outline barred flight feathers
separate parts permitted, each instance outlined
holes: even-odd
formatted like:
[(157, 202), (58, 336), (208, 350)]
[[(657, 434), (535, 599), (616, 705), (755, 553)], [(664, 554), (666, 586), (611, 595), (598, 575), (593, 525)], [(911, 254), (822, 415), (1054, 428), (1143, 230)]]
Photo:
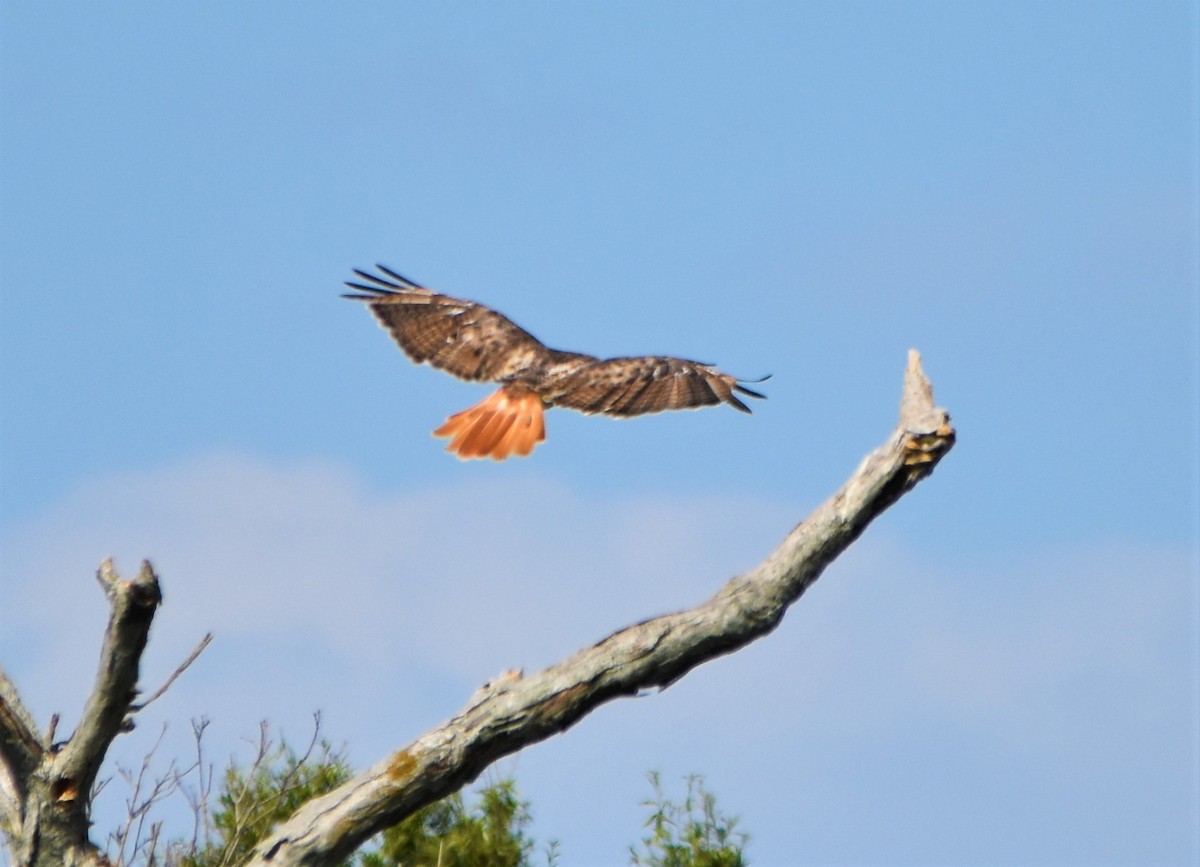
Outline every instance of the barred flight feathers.
[(743, 412), (752, 412), (733, 392), (737, 391), (757, 399), (764, 396), (744, 387), (733, 377), (705, 364), (679, 358), (650, 356), (607, 359), (583, 365), (563, 376), (548, 378), (542, 392), (549, 403), (589, 413), (600, 413), (625, 417), (668, 410), (686, 409), (726, 403)]
[(348, 282), (347, 286), (370, 294), (347, 294), (342, 297), (365, 301), (373, 314), (408, 356), (416, 363), (425, 363), (468, 381), (498, 381), (526, 369), (544, 359), (549, 352), (537, 339), (503, 315), (480, 304), (437, 293), (411, 281), (380, 265), (379, 270), (392, 279), (386, 280), (356, 269), (355, 273), (374, 285)]
[(380, 276), (356, 269), (355, 274), (365, 282), (346, 282), (355, 292), (342, 297), (362, 301), (403, 350), (415, 363), (426, 363), (466, 380), (500, 382), (503, 387), (483, 402), (449, 418), (434, 434), (451, 438), (447, 449), (463, 458), (490, 457), (499, 461), (513, 454), (525, 456), (545, 437), (543, 409), (555, 406), (622, 417), (727, 403), (743, 412), (751, 412), (738, 394), (760, 399), (766, 396), (746, 387), (741, 380), (700, 362), (665, 356), (626, 357), (603, 360), (593, 356), (551, 349), (499, 312), (480, 304), (437, 293), (379, 264)]

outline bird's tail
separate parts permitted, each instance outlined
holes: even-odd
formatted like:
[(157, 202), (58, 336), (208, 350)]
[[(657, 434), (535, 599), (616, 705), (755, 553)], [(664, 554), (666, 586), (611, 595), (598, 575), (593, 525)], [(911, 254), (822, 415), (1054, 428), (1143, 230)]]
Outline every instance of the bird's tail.
[(529, 455), (537, 443), (545, 440), (544, 409), (541, 397), (531, 391), (507, 387), (499, 390), (477, 405), (449, 417), (444, 424), (433, 432), (434, 436), (451, 438), (446, 449), (462, 459), (490, 457), (498, 461), (515, 454), (523, 457)]

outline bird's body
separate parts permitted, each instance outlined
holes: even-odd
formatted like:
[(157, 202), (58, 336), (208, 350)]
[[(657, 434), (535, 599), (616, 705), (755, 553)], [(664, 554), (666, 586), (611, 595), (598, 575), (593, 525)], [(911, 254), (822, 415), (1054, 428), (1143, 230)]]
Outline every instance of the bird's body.
[(466, 380), (500, 382), (501, 389), (476, 406), (452, 416), (433, 434), (451, 438), (447, 449), (463, 458), (490, 457), (499, 461), (512, 454), (527, 455), (545, 436), (543, 409), (557, 405), (583, 412), (625, 416), (727, 403), (744, 412), (751, 411), (734, 393), (763, 398), (733, 377), (699, 362), (664, 356), (627, 357), (607, 359), (549, 348), (501, 313), (474, 302), (446, 296), (419, 285), (380, 265), (381, 276), (354, 270), (366, 283), (347, 282), (357, 292), (343, 297), (365, 301), (374, 315), (414, 363), (426, 363)]

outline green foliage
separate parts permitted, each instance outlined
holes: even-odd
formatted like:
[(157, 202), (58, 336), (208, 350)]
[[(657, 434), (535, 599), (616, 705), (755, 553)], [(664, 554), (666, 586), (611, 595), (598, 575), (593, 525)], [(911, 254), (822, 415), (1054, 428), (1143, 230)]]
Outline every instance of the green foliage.
[(652, 811), (644, 826), (650, 829), (650, 835), (643, 838), (641, 853), (634, 847), (630, 848), (631, 864), (649, 867), (746, 867), (744, 849), (748, 839), (748, 834), (735, 830), (739, 818), (725, 816), (717, 808), (715, 796), (704, 787), (703, 778), (697, 775), (688, 776), (686, 796), (682, 804), (673, 803), (665, 796), (658, 772), (649, 772), (648, 777), (654, 790), (654, 798), (641, 803)]
[(524, 832), (531, 820), (527, 803), (520, 799), (513, 779), (505, 779), (484, 787), (477, 792), (478, 802), (469, 809), (461, 793), (456, 793), (426, 807), (384, 832), (379, 850), (361, 856), (362, 867), (495, 867), (529, 867), (534, 843)]
[[(315, 732), (306, 752), (298, 755), (282, 738), (273, 746), (264, 723), (256, 758), (247, 769), (231, 763), (224, 773), (214, 809), (208, 809), (212, 776), (206, 776), (199, 746), (205, 724), (196, 727), (198, 791), (191, 798), (198, 829), (191, 842), (178, 841), (168, 846), (165, 863), (171, 867), (236, 867), (246, 861), (256, 844), (307, 801), (331, 791), (352, 775), (343, 751), (335, 750)], [(531, 821), (528, 803), (521, 799), (514, 780), (506, 777), (477, 789), (470, 805), (460, 791), (424, 808), (376, 837), (374, 847), (343, 862), (342, 867), (533, 867), (534, 840), (526, 833)], [(679, 805), (666, 798), (658, 772), (648, 774), (655, 796), (642, 804), (652, 810), (644, 826), (650, 831), (638, 848), (630, 847), (631, 864), (641, 867), (746, 867), (744, 849), (749, 836), (736, 829), (738, 818), (724, 816), (699, 775), (688, 776), (685, 799)], [(552, 840), (541, 852), (547, 867), (557, 867), (560, 855), (558, 842)]]
[(281, 738), (277, 747), (271, 745), (264, 728), (257, 758), (247, 771), (232, 764), (226, 769), (217, 808), (212, 812), (206, 839), (169, 860), (183, 867), (232, 867), (246, 861), (254, 846), (279, 822), (289, 817), (308, 800), (328, 792), (350, 778), (351, 772), (343, 751), (333, 749), (327, 741), (313, 742), (304, 754), (298, 754)]

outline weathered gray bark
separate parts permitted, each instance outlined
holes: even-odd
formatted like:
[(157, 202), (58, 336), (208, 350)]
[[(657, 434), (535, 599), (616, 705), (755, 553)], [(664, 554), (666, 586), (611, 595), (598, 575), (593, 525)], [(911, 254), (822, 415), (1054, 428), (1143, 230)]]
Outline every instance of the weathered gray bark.
[(121, 580), (107, 560), (96, 573), (111, 606), (96, 680), (84, 708), (78, 728), (64, 743), (54, 743), (54, 722), (45, 736), (38, 732), (9, 678), (0, 669), (0, 827), (4, 832), (17, 867), (96, 867), (110, 863), (89, 839), (90, 793), (110, 743), (130, 725), (128, 719), (136, 692), (140, 660), (161, 595), (157, 577), (148, 563), (143, 563), (139, 573), (133, 580)]
[[(648, 620), (624, 629), (529, 678), (512, 671), (481, 687), (458, 715), (327, 795), (309, 803), (265, 838), (248, 862), (255, 867), (324, 867), (345, 858), (374, 834), (465, 785), (495, 760), (566, 729), (605, 701), (673, 683), (699, 664), (737, 649), (773, 630), (786, 611), (871, 521), (929, 473), (955, 441), (948, 414), (935, 406), (916, 351), (911, 351), (905, 378), (899, 425), (885, 443), (867, 456), (844, 486), (797, 527), (756, 569), (728, 581), (709, 601), (693, 609)], [(9, 680), (0, 669), (0, 822), (18, 867), (105, 865), (107, 861), (87, 836), (91, 788), (109, 745), (140, 706), (134, 705), (139, 661), (155, 611), (161, 600), (158, 581), (148, 563), (132, 581), (121, 581), (106, 561), (98, 575), (112, 609), (96, 682), (77, 731), (62, 745), (53, 744), (53, 731), (40, 735)]]
[(772, 631), (788, 608), (859, 535), (871, 521), (928, 474), (955, 441), (947, 412), (936, 408), (917, 353), (912, 350), (906, 372), (899, 426), (883, 445), (867, 456), (845, 485), (792, 531), (757, 569), (728, 581), (711, 600), (693, 609), (648, 620), (625, 629), (529, 678), (510, 672), (483, 686), (456, 716), (332, 792), (304, 806), (260, 843), (249, 863), (253, 867), (323, 867), (347, 856), (374, 834), (467, 784), (495, 760), (568, 728), (604, 702), (652, 687), (665, 687), (705, 661), (733, 651)]

